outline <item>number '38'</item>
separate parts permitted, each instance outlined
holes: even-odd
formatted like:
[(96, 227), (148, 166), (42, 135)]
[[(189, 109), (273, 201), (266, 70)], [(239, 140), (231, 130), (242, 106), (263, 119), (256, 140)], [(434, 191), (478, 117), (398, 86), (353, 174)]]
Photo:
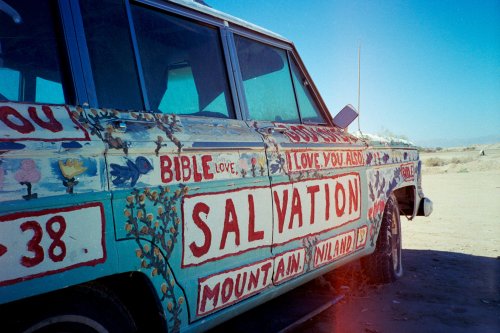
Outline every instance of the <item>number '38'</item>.
[[(62, 237), (66, 229), (66, 222), (62, 216), (57, 215), (50, 218), (45, 225), (45, 230), (52, 241), (47, 250), (48, 257), (54, 262), (59, 262), (65, 259), (66, 253), (66, 245), (62, 239)], [(45, 251), (41, 244), (44, 233), (42, 226), (37, 221), (27, 221), (20, 225), (20, 229), (24, 232), (31, 230), (33, 234), (32, 238), (27, 243), (27, 250), (34, 254), (31, 256), (23, 256), (21, 259), (21, 264), (26, 267), (32, 267), (41, 263), (45, 257)]]

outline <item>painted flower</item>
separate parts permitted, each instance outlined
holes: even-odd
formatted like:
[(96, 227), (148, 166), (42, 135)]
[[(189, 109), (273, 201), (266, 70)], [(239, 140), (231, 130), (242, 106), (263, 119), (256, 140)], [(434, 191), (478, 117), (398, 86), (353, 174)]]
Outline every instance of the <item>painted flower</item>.
[(67, 179), (71, 179), (81, 174), (87, 170), (87, 168), (83, 166), (83, 162), (79, 160), (75, 159), (67, 159), (65, 162), (61, 161), (62, 160), (58, 161), (59, 167), (61, 171), (63, 176)]
[(244, 170), (248, 169), (248, 164), (246, 159), (243, 158), (239, 160), (239, 165), (242, 170)]
[(39, 170), (37, 168), (35, 161), (31, 159), (26, 159), (21, 162), (21, 168), (15, 173), (14, 178), (19, 182), (33, 183), (37, 183), (41, 178), (41, 174)]

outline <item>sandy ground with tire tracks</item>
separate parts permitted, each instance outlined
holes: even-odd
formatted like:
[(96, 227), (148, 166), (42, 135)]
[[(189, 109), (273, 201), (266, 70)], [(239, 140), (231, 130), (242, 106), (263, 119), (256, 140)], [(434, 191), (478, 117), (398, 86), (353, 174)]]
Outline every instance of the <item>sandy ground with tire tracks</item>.
[[(327, 278), (335, 290), (339, 291), (342, 286), (349, 287), (346, 298), (341, 302), (298, 328), (294, 332), (390, 333), (435, 332), (470, 332), (493, 333), (500, 332), (500, 144), (484, 147), (465, 147), (420, 154), (424, 164), (423, 188), (426, 195), (434, 201), (434, 213), (428, 217), (419, 217), (411, 222), (402, 217), (404, 277), (393, 284), (378, 286), (367, 286), (359, 274), (355, 263), (336, 275), (332, 274)], [(479, 155), (484, 148), (485, 156)]]

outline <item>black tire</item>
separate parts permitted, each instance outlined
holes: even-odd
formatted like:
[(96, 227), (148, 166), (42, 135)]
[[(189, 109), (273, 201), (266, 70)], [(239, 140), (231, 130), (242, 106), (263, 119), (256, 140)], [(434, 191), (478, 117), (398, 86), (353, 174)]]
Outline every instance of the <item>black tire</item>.
[(382, 284), (394, 282), (398, 278), (402, 277), (403, 273), (403, 269), (401, 256), (402, 242), (400, 215), (398, 204), (395, 195), (391, 194), (387, 201), (382, 220), (381, 226), (376, 245), (375, 253), (361, 259), (363, 270), (369, 282), (376, 284)]
[(89, 285), (74, 287), (67, 291), (58, 292), (21, 305), (23, 317), (18, 318), (16, 328), (11, 332), (36, 333), (131, 333), (137, 331), (133, 318), (127, 310), (115, 296), (108, 290)]

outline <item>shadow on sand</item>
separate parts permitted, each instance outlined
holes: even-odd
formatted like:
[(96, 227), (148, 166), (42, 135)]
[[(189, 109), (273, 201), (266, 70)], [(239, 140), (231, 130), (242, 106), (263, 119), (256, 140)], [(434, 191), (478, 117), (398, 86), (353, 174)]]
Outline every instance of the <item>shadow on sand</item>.
[(346, 295), (344, 300), (292, 330), (291, 332), (354, 333), (445, 332), (500, 332), (500, 259), (456, 253), (427, 250), (403, 250), (404, 276), (393, 284), (378, 286), (368, 286), (357, 261), (307, 284), (243, 314), (215, 328), (210, 332), (275, 332), (279, 331), (307, 313), (342, 293)]

